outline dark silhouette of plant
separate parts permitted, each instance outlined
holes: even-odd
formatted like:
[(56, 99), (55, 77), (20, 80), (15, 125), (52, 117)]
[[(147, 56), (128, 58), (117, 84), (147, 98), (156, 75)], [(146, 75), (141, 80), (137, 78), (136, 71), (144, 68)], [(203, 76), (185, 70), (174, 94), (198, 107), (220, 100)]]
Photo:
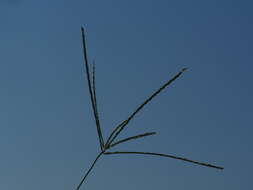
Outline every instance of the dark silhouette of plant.
[(219, 169), (224, 169), (223, 167), (217, 166), (202, 162), (194, 161), (186, 158), (165, 154), (149, 152), (123, 151), (109, 152), (110, 148), (122, 143), (132, 140), (145, 137), (156, 134), (155, 132), (151, 132), (140, 134), (123, 139), (116, 141), (118, 136), (124, 129), (139, 111), (148, 103), (163, 90), (183, 74), (188, 68), (184, 68), (168, 81), (164, 84), (148, 98), (139, 106), (137, 108), (127, 119), (122, 122), (116, 127), (114, 129), (110, 134), (108, 139), (105, 142), (103, 136), (101, 129), (99, 117), (96, 97), (95, 74), (95, 62), (93, 63), (92, 82), (91, 81), (87, 53), (85, 38), (85, 32), (83, 27), (81, 27), (82, 40), (83, 48), (84, 62), (86, 70), (86, 73), (89, 91), (92, 108), (95, 120), (99, 143), (100, 147), (100, 151), (94, 161), (77, 187), (76, 190), (79, 190), (85, 180), (91, 171), (98, 160), (102, 155), (123, 154), (134, 154), (149, 155), (166, 157), (184, 161), (203, 166)]

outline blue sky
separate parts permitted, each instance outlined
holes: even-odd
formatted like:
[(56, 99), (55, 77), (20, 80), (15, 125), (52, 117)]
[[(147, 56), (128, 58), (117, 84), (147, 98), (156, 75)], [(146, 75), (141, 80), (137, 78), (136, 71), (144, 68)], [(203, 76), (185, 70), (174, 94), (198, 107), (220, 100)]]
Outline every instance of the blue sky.
[(17, 190), (74, 189), (99, 151), (94, 121), (89, 100), (87, 83), (85, 77), (81, 45), (80, 26), (85, 26), (87, 30), (87, 37), (89, 60), (96, 59), (98, 104), (103, 131), (106, 137), (117, 124), (126, 118), (142, 101), (167, 80), (184, 67), (189, 67), (188, 71), (140, 112), (127, 128), (121, 138), (143, 132), (156, 131), (157, 135), (120, 145), (114, 150), (125, 151), (151, 151), (172, 154), (223, 166), (226, 170), (220, 171), (166, 158), (128, 155), (105, 156), (99, 161), (82, 189), (143, 189), (147, 190), (160, 189), (190, 190), (203, 189), (209, 190), (218, 189), (252, 189), (252, 132), (253, 58), (252, 54), (253, 34), (252, 19), (252, 1), (220, 0), (207, 1), (199, 0), (190, 1), (182, 0), (173, 1), (155, 0), (136, 1), (110, 0), (105, 1), (93, 0), (78, 0), (74, 1), (60, 0), (49, 1), (23, 0), (1, 0), (0, 5), (0, 147), (1, 152), (0, 173), (0, 189)]

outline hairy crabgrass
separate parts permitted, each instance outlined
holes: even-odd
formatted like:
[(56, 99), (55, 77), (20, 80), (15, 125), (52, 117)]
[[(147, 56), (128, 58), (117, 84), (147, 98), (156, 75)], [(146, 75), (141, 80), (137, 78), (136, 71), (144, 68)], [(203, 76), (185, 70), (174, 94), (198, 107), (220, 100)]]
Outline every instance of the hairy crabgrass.
[(142, 155), (160, 156), (179, 160), (199, 165), (213, 168), (223, 170), (223, 167), (213, 165), (208, 163), (200, 162), (181, 157), (176, 156), (167, 154), (148, 152), (134, 151), (119, 151), (109, 152), (108, 150), (111, 148), (128, 141), (134, 140), (145, 137), (157, 134), (154, 132), (149, 132), (129, 137), (116, 141), (118, 136), (141, 109), (163, 90), (171, 84), (185, 72), (188, 68), (184, 68), (168, 81), (164, 84), (140, 105), (137, 108), (129, 117), (113, 129), (106, 141), (104, 139), (100, 123), (96, 96), (95, 75), (95, 61), (93, 62), (92, 73), (92, 83), (91, 80), (87, 52), (85, 38), (85, 32), (83, 27), (81, 27), (82, 40), (83, 50), (84, 62), (86, 70), (86, 74), (88, 85), (90, 98), (94, 117), (95, 118), (97, 134), (99, 142), (100, 147), (100, 151), (96, 157), (92, 164), (80, 182), (76, 189), (79, 190), (82, 185), (92, 170), (99, 158), (103, 155), (131, 154)]

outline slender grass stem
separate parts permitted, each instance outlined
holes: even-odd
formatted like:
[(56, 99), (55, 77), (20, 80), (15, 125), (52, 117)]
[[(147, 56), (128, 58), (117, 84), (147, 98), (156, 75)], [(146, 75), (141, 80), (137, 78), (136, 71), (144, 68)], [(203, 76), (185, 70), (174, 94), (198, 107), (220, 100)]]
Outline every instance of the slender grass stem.
[(92, 170), (94, 166), (98, 160), (101, 156), (101, 154), (102, 156), (104, 152), (100, 152), (95, 159), (92, 164), (88, 171), (86, 172), (85, 176), (84, 176), (76, 189), (77, 190), (79, 190), (85, 180), (88, 176)]

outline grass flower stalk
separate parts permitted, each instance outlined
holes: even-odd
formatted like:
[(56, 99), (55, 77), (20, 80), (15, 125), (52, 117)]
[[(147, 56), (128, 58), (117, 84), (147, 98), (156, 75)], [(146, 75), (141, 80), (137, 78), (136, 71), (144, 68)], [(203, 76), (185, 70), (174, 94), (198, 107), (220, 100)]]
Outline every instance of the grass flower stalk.
[(155, 97), (182, 75), (188, 68), (184, 68), (175, 75), (169, 80), (165, 83), (146, 99), (143, 103), (139, 105), (129, 117), (113, 129), (105, 143), (103, 136), (99, 117), (97, 101), (96, 93), (95, 60), (92, 68), (92, 79), (90, 75), (85, 37), (85, 32), (83, 27), (81, 27), (83, 49), (84, 63), (86, 71), (86, 75), (88, 84), (90, 100), (91, 101), (92, 109), (95, 120), (97, 133), (100, 149), (101, 149), (90, 167), (81, 180), (76, 189), (79, 190), (91, 172), (97, 162), (102, 155), (120, 155), (125, 154), (146, 155), (164, 157), (179, 160), (190, 163), (211, 168), (219, 169), (221, 170), (225, 168), (211, 164), (203, 162), (195, 161), (190, 159), (172, 155), (167, 154), (150, 152), (136, 151), (113, 151), (112, 153), (109, 149), (123, 143), (157, 134), (155, 132), (151, 132), (139, 134), (129, 137), (116, 141), (116, 139), (118, 136), (136, 115), (140, 111)]

